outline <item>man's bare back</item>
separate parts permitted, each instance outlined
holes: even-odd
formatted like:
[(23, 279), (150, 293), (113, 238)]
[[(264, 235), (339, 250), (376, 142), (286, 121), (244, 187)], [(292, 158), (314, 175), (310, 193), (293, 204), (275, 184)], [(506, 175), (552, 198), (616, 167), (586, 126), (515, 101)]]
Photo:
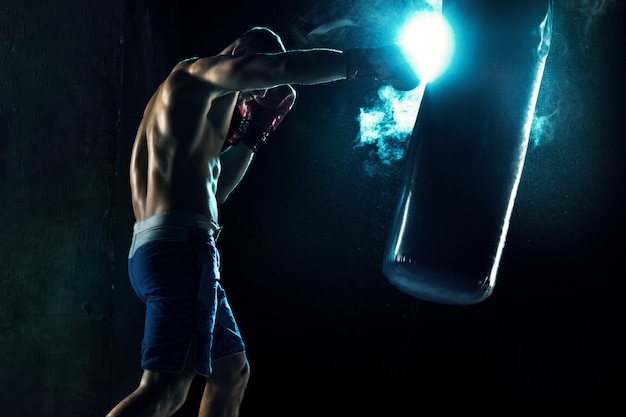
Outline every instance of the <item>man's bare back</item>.
[(138, 130), (131, 157), (130, 172), (133, 209), (137, 220), (168, 211), (183, 211), (203, 214), (218, 222), (218, 213), (216, 197), (217, 184), (220, 172), (220, 153), (228, 131), (238, 95), (234, 93), (219, 97), (212, 91), (210, 84), (189, 74), (190, 60), (178, 65), (156, 91), (148, 103)]

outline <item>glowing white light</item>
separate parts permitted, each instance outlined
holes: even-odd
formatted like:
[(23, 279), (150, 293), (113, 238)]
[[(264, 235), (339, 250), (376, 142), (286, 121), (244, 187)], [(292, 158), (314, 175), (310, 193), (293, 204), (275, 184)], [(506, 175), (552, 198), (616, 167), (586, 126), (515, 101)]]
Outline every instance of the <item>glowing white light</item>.
[(451, 27), (441, 13), (433, 12), (417, 12), (401, 29), (398, 38), (398, 42), (420, 78), (424, 82), (431, 81), (442, 73), (450, 63), (454, 49), (454, 39)]

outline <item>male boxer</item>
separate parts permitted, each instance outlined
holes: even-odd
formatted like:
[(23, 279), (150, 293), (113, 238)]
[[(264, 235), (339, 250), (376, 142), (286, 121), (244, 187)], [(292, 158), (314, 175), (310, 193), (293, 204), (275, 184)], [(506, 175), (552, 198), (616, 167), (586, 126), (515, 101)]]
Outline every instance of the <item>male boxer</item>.
[[(415, 88), (419, 82), (396, 46), (373, 49), (347, 50), (317, 49), (286, 51), (279, 36), (267, 28), (256, 27), (246, 32), (215, 56), (185, 60), (175, 67), (149, 100), (137, 133), (131, 156), (130, 175), (133, 208), (136, 220), (129, 256), (129, 274), (134, 291), (146, 305), (146, 316), (142, 353), (143, 374), (138, 388), (116, 406), (107, 416), (170, 416), (184, 403), (193, 378), (201, 374), (206, 380), (199, 416), (237, 416), (249, 375), (245, 347), (220, 281), (219, 252), (214, 244), (219, 232), (218, 205), (224, 201), (243, 177), (255, 154), (292, 107), (296, 94), (290, 84), (316, 84), (364, 76), (374, 76), (404, 90)], [(222, 153), (234, 113), (243, 119), (234, 135), (227, 139), (232, 146)]]

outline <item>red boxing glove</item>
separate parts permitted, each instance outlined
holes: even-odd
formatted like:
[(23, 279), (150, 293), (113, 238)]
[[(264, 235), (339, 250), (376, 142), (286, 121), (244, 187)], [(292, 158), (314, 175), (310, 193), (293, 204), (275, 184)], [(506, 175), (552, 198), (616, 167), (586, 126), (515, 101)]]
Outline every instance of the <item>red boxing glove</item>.
[(378, 48), (350, 49), (346, 51), (348, 62), (347, 79), (352, 79), (358, 77), (373, 76), (382, 81), (387, 81), (395, 88), (399, 90), (406, 91), (416, 88), (419, 84), (419, 79), (398, 45), (389, 45)]
[(283, 85), (268, 90), (264, 97), (257, 97), (238, 106), (242, 119), (236, 131), (229, 140), (230, 144), (235, 144), (241, 141), (256, 152), (267, 139), (270, 133), (272, 133), (282, 121), (293, 106), (296, 96), (295, 90), (290, 85)]

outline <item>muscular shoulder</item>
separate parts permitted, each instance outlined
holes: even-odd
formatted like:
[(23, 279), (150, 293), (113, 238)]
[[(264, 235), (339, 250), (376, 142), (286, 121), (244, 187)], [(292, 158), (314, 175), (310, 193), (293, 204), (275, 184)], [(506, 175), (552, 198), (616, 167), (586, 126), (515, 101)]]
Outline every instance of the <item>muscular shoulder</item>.
[(218, 95), (226, 95), (233, 92), (254, 90), (272, 87), (279, 83), (284, 67), (286, 54), (251, 54), (249, 55), (220, 55), (198, 59), (189, 65), (189, 73), (202, 79), (212, 85)]
[(170, 73), (163, 84), (163, 93), (167, 96), (180, 93), (187, 95), (208, 94), (214, 89), (210, 83), (205, 79), (199, 76), (192, 71), (193, 62), (184, 61), (184, 62), (176, 66)]
[(184, 61), (175, 67), (164, 81), (159, 90), (155, 95), (154, 104), (150, 111), (152, 123), (156, 136), (162, 140), (166, 138), (176, 138), (178, 145), (186, 143), (190, 146), (195, 146), (201, 141), (212, 142), (212, 138), (225, 136), (234, 108), (237, 96), (233, 94), (222, 98), (221, 90), (205, 79), (195, 74), (191, 67), (195, 61)]

